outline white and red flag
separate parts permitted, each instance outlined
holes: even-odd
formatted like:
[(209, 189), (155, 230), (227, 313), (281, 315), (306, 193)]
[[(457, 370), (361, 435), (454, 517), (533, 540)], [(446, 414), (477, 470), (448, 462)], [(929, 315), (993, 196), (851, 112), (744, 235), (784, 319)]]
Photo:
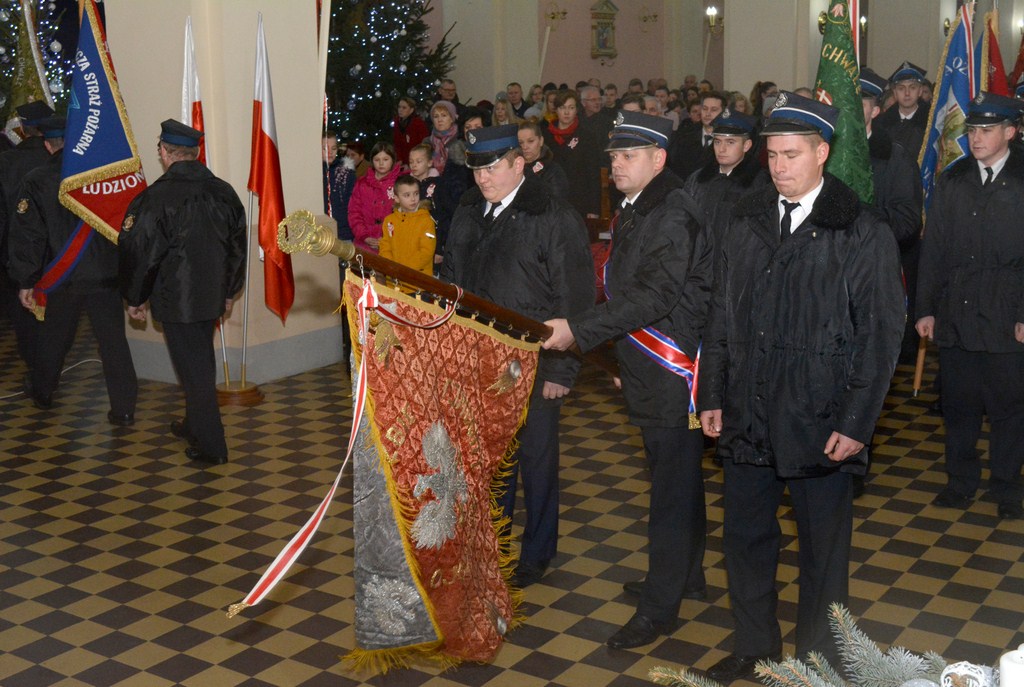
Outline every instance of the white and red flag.
[[(199, 78), (195, 60), (191, 18), (190, 16), (186, 19), (184, 53), (184, 63), (182, 93), (181, 122), (199, 131), (204, 131), (202, 102)], [(205, 138), (200, 140), (198, 161), (207, 164)]]
[(265, 304), (284, 322), (294, 299), (294, 281), (290, 257), (277, 246), (277, 225), (285, 216), (280, 159), (278, 149), (270, 76), (261, 13), (258, 20), (250, 173), (247, 188), (259, 197), (258, 237), (264, 256)]

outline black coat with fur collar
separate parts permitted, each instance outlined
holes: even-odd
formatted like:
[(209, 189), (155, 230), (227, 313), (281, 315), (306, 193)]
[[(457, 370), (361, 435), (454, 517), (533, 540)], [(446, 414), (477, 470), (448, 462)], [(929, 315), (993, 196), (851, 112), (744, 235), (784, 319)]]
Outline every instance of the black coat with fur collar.
[[(565, 200), (554, 197), (546, 184), (533, 177), (525, 177), (510, 207), (501, 211), (491, 226), (485, 223), (485, 199), (477, 186), (472, 186), (462, 197), (452, 219), (441, 269), (441, 277), (497, 304), (539, 321), (570, 317), (590, 307), (595, 302), (595, 280), (586, 227), (581, 218)], [(579, 359), (567, 353), (543, 350), (537, 373), (534, 402), (540, 402), (536, 394), (547, 380), (571, 388), (580, 365)]]
[[(891, 231), (874, 209), (861, 205), (855, 193), (829, 174), (809, 216), (784, 243), (780, 241), (778, 194), (774, 187), (748, 195), (737, 203), (722, 247), (704, 346), (699, 392), (700, 410), (722, 409), (723, 428), (718, 449), (721, 456), (741, 463), (770, 466), (783, 478), (822, 476), (837, 468), (822, 451), (833, 430), (868, 445), (899, 354), (905, 316), (898, 250)], [(844, 461), (842, 470), (863, 474), (866, 467), (866, 450)]]
[(1024, 155), (1013, 145), (1005, 166), (989, 186), (984, 186), (977, 161), (972, 155), (956, 163), (939, 177), (928, 215), (918, 278), (917, 317), (935, 316), (935, 341), (941, 347), (958, 347), (965, 350), (995, 353), (1022, 353), (1024, 348), (1014, 337), (1015, 323), (1024, 322)]
[(683, 189), (683, 181), (667, 168), (652, 180), (635, 200), (633, 220), (615, 229), (605, 285), (610, 298), (592, 310), (568, 320), (580, 349), (587, 351), (608, 340), (614, 339), (623, 391), (631, 421), (638, 426), (687, 427), (690, 392), (684, 379), (660, 366), (626, 339), (626, 335), (649, 325), (671, 338), (692, 360), (696, 354), (706, 319), (712, 276), (712, 251), (695, 202)]

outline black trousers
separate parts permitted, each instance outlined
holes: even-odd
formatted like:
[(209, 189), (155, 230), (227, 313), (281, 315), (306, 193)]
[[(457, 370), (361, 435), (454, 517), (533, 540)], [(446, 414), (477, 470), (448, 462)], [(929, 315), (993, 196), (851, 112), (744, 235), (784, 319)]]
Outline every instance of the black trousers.
[(115, 289), (104, 289), (88, 293), (74, 293), (66, 291), (57, 291), (48, 295), (44, 321), (39, 326), (34, 365), (31, 374), (33, 391), (38, 396), (49, 397), (56, 390), (66, 355), (74, 341), (82, 311), (88, 315), (98, 346), (111, 409), (116, 415), (134, 414), (136, 404), (138, 387), (135, 369), (125, 334), (124, 309), (120, 295)]
[(227, 457), (227, 450), (216, 390), (216, 364), (213, 340), (215, 320), (192, 323), (163, 322), (164, 333), (171, 360), (185, 394), (186, 408), (184, 423), (187, 430), (197, 440), (199, 449), (208, 455), (216, 457)]
[(781, 480), (777, 477), (773, 468), (739, 464), (727, 459), (724, 463), (725, 488), (723, 549), (728, 577), (728, 586), (735, 626), (733, 653), (742, 657), (781, 654), (782, 642), (777, 616), (778, 599), (776, 581), (781, 535), (777, 514), (785, 488), (789, 488), (797, 525), (799, 552), (799, 601), (796, 631), (796, 653), (802, 658), (812, 651), (820, 652), (838, 669), (838, 652), (829, 628), (828, 607), (833, 601), (848, 605), (849, 552), (852, 533), (852, 492), (850, 475), (837, 471), (825, 477)]
[(522, 476), (526, 522), (521, 544), (520, 561), (546, 565), (557, 553), (559, 502), (558, 470), (559, 466), (559, 422), (562, 404), (534, 397), (531, 401), (525, 423), (516, 435), (519, 445), (515, 455), (515, 462), (504, 482), (504, 493), (499, 501), (504, 516), (511, 520), (515, 509), (517, 479)]
[(942, 371), (941, 388), (944, 421), (946, 430), (945, 453), (948, 486), (961, 495), (973, 497), (980, 485), (981, 467), (976, 446), (981, 431), (984, 415), (988, 416), (990, 424), (989, 447), (989, 495), (997, 502), (1020, 502), (1024, 493), (1021, 482), (1021, 469), (1024, 462), (1024, 353), (997, 353), (975, 352), (943, 347), (939, 358)]
[(30, 371), (34, 366), (38, 339), (39, 323), (31, 312), (21, 305), (18, 288), (4, 276), (0, 275), (0, 297), (4, 313), (10, 320), (15, 334), (18, 354)]
[(684, 591), (704, 587), (703, 560), (706, 541), (706, 516), (701, 456), (703, 449), (703, 434), (698, 430), (691, 430), (686, 427), (642, 427), (641, 431), (651, 479), (648, 530), (648, 570), (643, 592), (637, 612), (659, 622), (675, 622)]

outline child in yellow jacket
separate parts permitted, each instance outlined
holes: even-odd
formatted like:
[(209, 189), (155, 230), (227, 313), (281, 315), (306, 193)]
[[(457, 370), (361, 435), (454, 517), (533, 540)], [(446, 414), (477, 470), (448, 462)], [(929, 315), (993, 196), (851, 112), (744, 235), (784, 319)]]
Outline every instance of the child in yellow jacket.
[(436, 245), (435, 223), (427, 209), (420, 207), (419, 182), (410, 175), (404, 175), (395, 180), (394, 191), (398, 205), (397, 210), (385, 218), (382, 224), (382, 236), (379, 249), (379, 255), (422, 272), (429, 275), (433, 275), (434, 253)]

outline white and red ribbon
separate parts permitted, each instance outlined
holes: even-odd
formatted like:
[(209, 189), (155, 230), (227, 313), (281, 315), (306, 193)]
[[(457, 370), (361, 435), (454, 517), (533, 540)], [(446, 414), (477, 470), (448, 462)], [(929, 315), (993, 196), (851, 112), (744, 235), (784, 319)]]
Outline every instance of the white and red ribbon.
[[(230, 605), (227, 614), (229, 618), (241, 611), (262, 601), (284, 577), (307, 546), (318, 529), (336, 492), (345, 468), (353, 452), (365, 406), (368, 392), (366, 377), (367, 358), (365, 354), (361, 356), (354, 403), (352, 428), (344, 460), (334, 481), (324, 498), (307, 521), (277, 556), (253, 588), (241, 602)], [(364, 279), (362, 291), (357, 302), (357, 313), (360, 335), (365, 343), (368, 330), (368, 311), (375, 311), (383, 319), (395, 324), (425, 329), (433, 329), (447, 322), (455, 313), (463, 292), (459, 286), (456, 299), (449, 301), (444, 312), (436, 318), (422, 324), (414, 322), (383, 307), (370, 279)]]

